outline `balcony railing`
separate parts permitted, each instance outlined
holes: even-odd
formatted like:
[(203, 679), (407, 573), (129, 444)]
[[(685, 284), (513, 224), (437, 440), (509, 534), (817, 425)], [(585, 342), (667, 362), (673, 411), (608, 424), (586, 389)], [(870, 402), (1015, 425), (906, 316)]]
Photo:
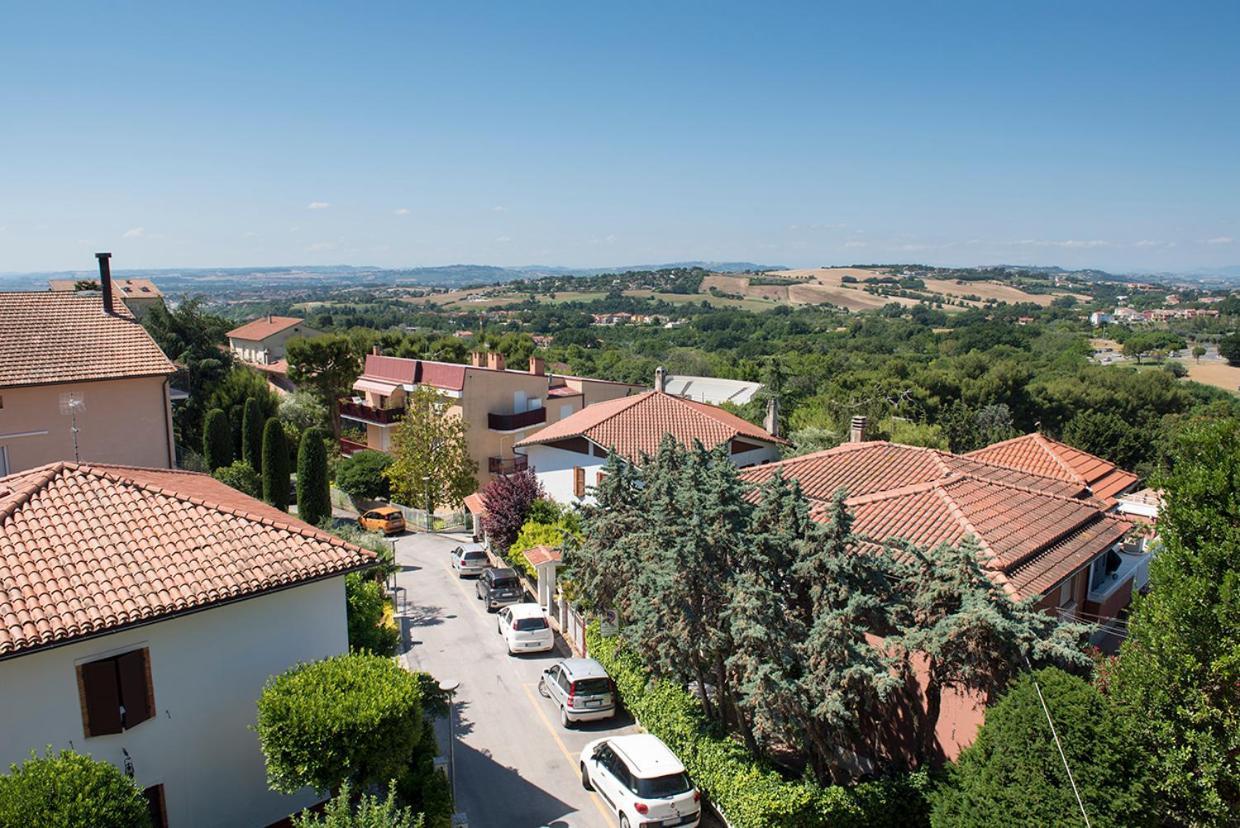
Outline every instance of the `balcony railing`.
[(350, 400), (340, 400), (339, 407), (341, 416), (361, 421), (383, 425), (388, 425), (398, 422), (403, 418), (405, 411), (404, 407), (394, 408), (379, 408)]
[(541, 407), (518, 413), (488, 413), (488, 428), (497, 431), (512, 431), (546, 422), (546, 409)]
[(359, 451), (368, 450), (369, 446), (367, 444), (341, 437), (339, 443), (342, 455), (347, 457)]
[(488, 457), (488, 471), (492, 474), (506, 475), (513, 474), (526, 470), (528, 467), (528, 457), (522, 455), (518, 455), (510, 458)]

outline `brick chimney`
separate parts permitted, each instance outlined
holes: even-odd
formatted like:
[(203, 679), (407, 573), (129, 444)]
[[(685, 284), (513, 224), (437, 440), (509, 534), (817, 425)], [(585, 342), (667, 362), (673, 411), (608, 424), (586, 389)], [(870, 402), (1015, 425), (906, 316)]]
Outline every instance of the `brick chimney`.
[(505, 369), (505, 359), (502, 353), (495, 352), (491, 352), (487, 354), (487, 367), (491, 369), (501, 371)]
[(865, 441), (865, 432), (867, 425), (867, 418), (863, 415), (856, 415), (851, 418), (851, 425), (849, 442), (854, 443), (860, 443)]
[(486, 353), (476, 350), (471, 353), (471, 367), (486, 367)]
[(376, 355), (377, 356), (381, 354), (380, 345), (376, 344), (372, 346), (372, 352), (371, 350), (372, 355)]
[(777, 397), (771, 396), (767, 401), (766, 412), (763, 425), (765, 430), (773, 436), (779, 437), (779, 402)]
[(654, 390), (658, 392), (665, 393), (666, 377), (667, 372), (663, 366), (659, 366), (656, 370), (655, 375)]
[(541, 357), (531, 356), (529, 360), (529, 373), (533, 375), (540, 376), (545, 375), (545, 360)]
[(103, 309), (105, 313), (110, 315), (114, 313), (113, 303), (112, 282), (110, 270), (110, 252), (95, 253), (98, 263)]

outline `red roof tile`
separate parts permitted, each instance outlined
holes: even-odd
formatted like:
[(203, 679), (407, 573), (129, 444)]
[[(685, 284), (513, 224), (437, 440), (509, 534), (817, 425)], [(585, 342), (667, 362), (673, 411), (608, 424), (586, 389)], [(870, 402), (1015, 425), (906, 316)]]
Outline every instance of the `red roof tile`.
[(227, 333), (226, 337), (252, 341), (260, 341), (304, 322), (302, 318), (279, 316), (264, 316), (235, 328)]
[(175, 372), (174, 366), (122, 303), (117, 302), (111, 315), (104, 313), (100, 296), (95, 294), (44, 291), (0, 293), (0, 387), (166, 375)]
[(523, 554), (530, 565), (536, 567), (544, 563), (551, 562), (560, 562), (562, 559), (561, 551), (544, 546), (537, 546), (525, 551)]
[(653, 455), (664, 436), (670, 434), (684, 446), (697, 439), (709, 450), (738, 436), (771, 444), (787, 442), (716, 406), (687, 400), (657, 391), (648, 391), (637, 395), (596, 403), (544, 428), (515, 444), (518, 448), (584, 436), (600, 446), (614, 450), (623, 457), (634, 461), (643, 454)]
[(1136, 475), (1118, 468), (1115, 464), (1035, 432), (988, 446), (970, 453), (966, 456), (1014, 469), (1053, 478), (1075, 482), (1088, 487), (1095, 497), (1109, 499), (1136, 483), (1139, 479)]
[(132, 625), (370, 566), (373, 554), (327, 534), (204, 475), (188, 472), (57, 462), (0, 479), (0, 658), (88, 635), (110, 632)]

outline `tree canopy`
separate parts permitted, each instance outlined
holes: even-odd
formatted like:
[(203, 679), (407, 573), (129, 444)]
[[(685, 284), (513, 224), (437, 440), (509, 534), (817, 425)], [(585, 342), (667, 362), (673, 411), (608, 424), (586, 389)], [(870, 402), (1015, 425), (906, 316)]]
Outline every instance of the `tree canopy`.
[(309, 338), (295, 338), (288, 341), (286, 348), (289, 378), (295, 383), (312, 391), (330, 411), (333, 436), (338, 437), (340, 432), (338, 400), (347, 394), (362, 371), (362, 362), (358, 351), (348, 337), (336, 333)]
[(27, 761), (12, 765), (8, 774), (0, 776), (0, 828), (78, 828), (85, 825), (94, 828), (147, 828), (150, 824), (148, 804), (141, 790), (114, 765), (71, 750), (53, 753), (49, 750), (42, 758), (33, 753)]
[(394, 430), (391, 453), (395, 461), (383, 471), (391, 484), (392, 496), (396, 501), (411, 507), (422, 508), (428, 505), (433, 512), (440, 505), (457, 505), (476, 488), (476, 464), (470, 456), (466, 436), (468, 425), (458, 414), (451, 412), (450, 400), (429, 386), (419, 386), (408, 398), (405, 416)]

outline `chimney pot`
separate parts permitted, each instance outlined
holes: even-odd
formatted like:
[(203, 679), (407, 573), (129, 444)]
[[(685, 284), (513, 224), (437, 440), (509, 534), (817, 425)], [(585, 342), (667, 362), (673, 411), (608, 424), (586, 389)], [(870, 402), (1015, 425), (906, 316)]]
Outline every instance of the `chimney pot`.
[(476, 350), (471, 353), (471, 367), (485, 367), (486, 363), (486, 355), (481, 351)]
[(491, 369), (501, 371), (505, 369), (505, 359), (503, 354), (498, 352), (492, 352), (487, 354), (487, 367)]
[(654, 390), (658, 392), (665, 393), (666, 379), (666, 370), (662, 365), (656, 368)]
[(773, 436), (779, 437), (779, 402), (777, 397), (771, 396), (767, 401), (766, 414), (764, 420), (764, 429)]
[(111, 315), (114, 311), (113, 305), (112, 284), (110, 269), (110, 252), (95, 253), (98, 262), (103, 309), (105, 313)]
[(541, 376), (545, 374), (545, 362), (543, 358), (536, 356), (531, 356), (529, 362), (529, 372), (534, 375)]
[(865, 432), (867, 425), (867, 418), (863, 415), (856, 415), (851, 418), (850, 442), (855, 443), (865, 442)]
[(377, 344), (372, 347), (372, 354), (377, 356), (381, 354), (380, 348)]

